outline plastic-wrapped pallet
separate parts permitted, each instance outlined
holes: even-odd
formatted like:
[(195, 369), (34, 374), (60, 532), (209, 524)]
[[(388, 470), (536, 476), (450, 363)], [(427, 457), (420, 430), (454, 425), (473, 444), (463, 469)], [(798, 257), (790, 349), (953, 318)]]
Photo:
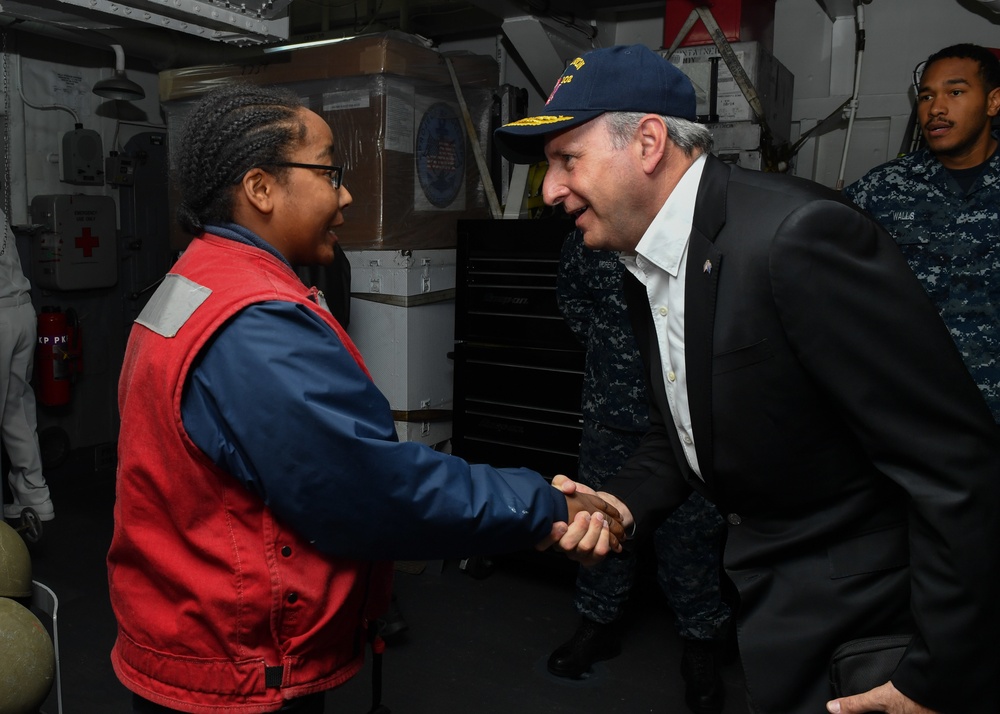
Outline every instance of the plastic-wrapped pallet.
[[(317, 47), (264, 55), (260, 60), (246, 64), (207, 65), (167, 71), (160, 74), (160, 96), (171, 137), (179, 130), (187, 110), (201, 94), (222, 83), (237, 81), (284, 86), (299, 94), (308, 107), (325, 118), (333, 130), (337, 158), (345, 167), (345, 184), (354, 198), (345, 214), (346, 222), (337, 232), (344, 249), (423, 249), (454, 247), (457, 219), (489, 217), (489, 207), (459, 103), (445, 59), (451, 61), (483, 152), (487, 151), (493, 98), (499, 81), (498, 63), (492, 57), (463, 53), (445, 55), (406, 33), (388, 32)], [(174, 247), (184, 247), (187, 237), (177, 237)]]

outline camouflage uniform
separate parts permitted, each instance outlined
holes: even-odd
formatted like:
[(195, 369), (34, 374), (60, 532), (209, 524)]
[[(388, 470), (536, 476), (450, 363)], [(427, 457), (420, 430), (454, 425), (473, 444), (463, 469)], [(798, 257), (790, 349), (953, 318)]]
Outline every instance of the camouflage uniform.
[[(559, 306), (569, 326), (587, 347), (582, 402), (583, 422), (578, 479), (596, 490), (616, 473), (637, 446), (649, 422), (643, 366), (631, 330), (621, 288), (623, 267), (616, 252), (585, 249), (580, 234), (574, 231), (563, 245), (558, 281)], [(721, 598), (720, 585), (722, 519), (715, 507), (695, 492), (655, 533), (654, 544), (658, 559), (658, 579), (676, 616), (678, 633), (685, 638), (706, 640), (722, 635), (731, 613)], [(619, 619), (633, 583), (636, 563), (634, 555), (627, 551), (591, 568), (579, 569), (574, 606), (580, 614), (597, 623), (609, 623)]]
[(971, 373), (992, 411), (995, 420), (1000, 424), (1000, 215), (1000, 151), (995, 152), (969, 191), (964, 193), (946, 168), (925, 148), (877, 167), (844, 189), (846, 196), (868, 212), (891, 233), (915, 273), (938, 308)]

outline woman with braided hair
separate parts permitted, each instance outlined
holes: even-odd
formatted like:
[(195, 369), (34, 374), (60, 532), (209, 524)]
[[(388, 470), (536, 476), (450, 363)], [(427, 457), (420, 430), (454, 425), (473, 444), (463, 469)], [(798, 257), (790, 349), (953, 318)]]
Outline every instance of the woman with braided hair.
[(352, 202), (329, 125), (292, 95), (279, 89), (236, 85), (212, 91), (188, 115), (178, 150), (179, 221), (195, 238), (142, 311), (131, 331), (119, 387), (121, 419), (114, 534), (108, 558), (110, 594), (119, 629), (111, 660), (119, 678), (133, 694), (133, 712), (322, 712), (324, 691), (342, 684), (361, 669), (371, 624), (387, 608), (392, 560), (450, 558), (548, 545), (565, 534), (581, 533), (600, 557), (623, 535), (616, 513), (595, 496), (565, 496), (534, 471), (474, 465), (416, 442), (398, 442), (389, 403), (372, 382), (360, 355), (315, 288), (305, 287), (292, 268), (331, 262), (344, 211)]

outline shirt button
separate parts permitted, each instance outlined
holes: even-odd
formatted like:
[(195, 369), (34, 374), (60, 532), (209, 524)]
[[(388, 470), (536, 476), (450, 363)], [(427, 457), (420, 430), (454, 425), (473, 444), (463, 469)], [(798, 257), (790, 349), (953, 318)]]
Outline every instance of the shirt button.
[(735, 513), (731, 513), (727, 515), (727, 522), (731, 525), (736, 526), (741, 524), (742, 520), (739, 514)]
[(282, 556), (287, 557), (291, 555), (292, 551), (290, 547), (286, 545), (286, 546), (282, 547), (281, 552)]
[(692, 438), (688, 435), (684, 435), (683, 440), (685, 444), (690, 445), (693, 443)]
[(298, 596), (297, 593), (293, 592), (289, 593), (286, 599), (288, 603), (294, 603), (298, 600)]
[(668, 314), (668, 308), (663, 306), (662, 305), (659, 309), (659, 315), (664, 316)]
[(674, 371), (669, 371), (667, 374), (667, 380), (671, 382), (675, 382), (676, 378), (676, 375)]

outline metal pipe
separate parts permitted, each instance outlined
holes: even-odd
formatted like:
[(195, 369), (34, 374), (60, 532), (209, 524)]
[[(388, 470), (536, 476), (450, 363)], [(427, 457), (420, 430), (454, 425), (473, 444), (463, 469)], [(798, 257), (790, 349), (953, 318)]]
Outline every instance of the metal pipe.
[(849, 103), (850, 107), (843, 154), (839, 173), (835, 188), (840, 191), (843, 187), (847, 160), (853, 127), (857, 112), (859, 98), (862, 69), (862, 64), (865, 46), (864, 14), (861, 2), (855, 1), (856, 30), (857, 34), (856, 64), (853, 93)]
[(116, 72), (124, 72), (125, 68), (125, 58), (123, 49), (120, 44), (110, 44), (113, 50), (116, 58), (115, 67)]

